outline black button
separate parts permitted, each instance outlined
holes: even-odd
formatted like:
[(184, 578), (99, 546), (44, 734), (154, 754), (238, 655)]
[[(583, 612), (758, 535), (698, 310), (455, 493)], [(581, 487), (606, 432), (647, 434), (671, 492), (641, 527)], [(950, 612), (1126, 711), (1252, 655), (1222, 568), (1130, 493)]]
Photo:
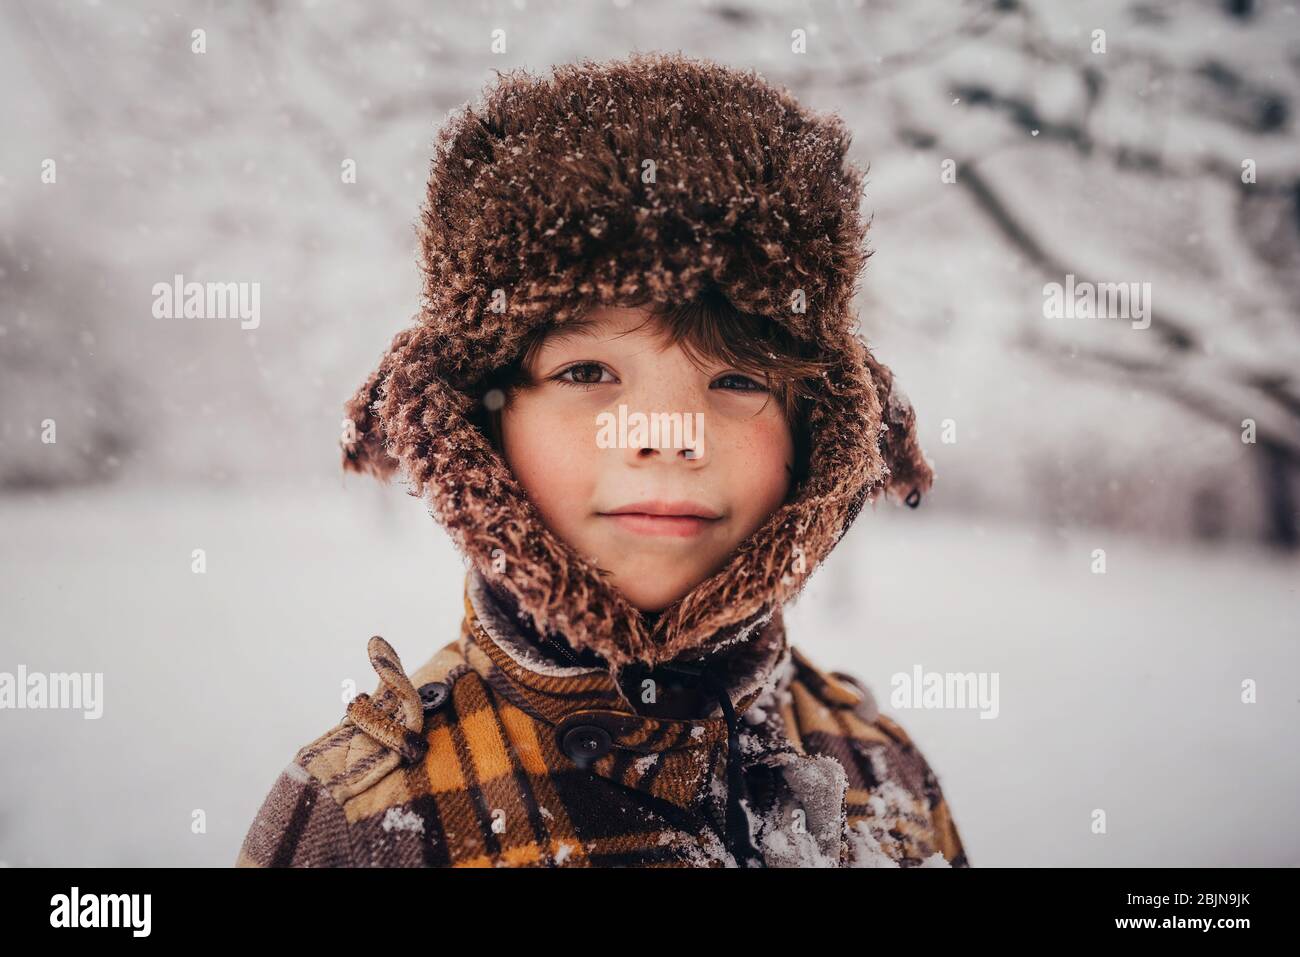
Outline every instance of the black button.
[(449, 699), (449, 687), (446, 683), (434, 681), (421, 686), (418, 690), (425, 711), (435, 710), (443, 705)]
[(587, 724), (575, 726), (564, 732), (561, 741), (561, 749), (579, 767), (585, 769), (593, 762), (609, 753), (613, 744), (609, 731), (596, 725)]

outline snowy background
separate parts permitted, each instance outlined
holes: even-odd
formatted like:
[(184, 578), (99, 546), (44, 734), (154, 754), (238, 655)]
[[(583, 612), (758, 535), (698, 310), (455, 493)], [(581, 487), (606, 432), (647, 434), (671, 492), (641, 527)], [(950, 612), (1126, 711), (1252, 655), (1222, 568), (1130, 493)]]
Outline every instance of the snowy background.
[[(975, 865), (1300, 864), (1300, 7), (1294, 2), (6, 4), (0, 13), (0, 671), (103, 671), (106, 713), (0, 711), (0, 863), (227, 865), (276, 774), (296, 749), (342, 717), (341, 682), (374, 683), (364, 642), (384, 634), (412, 668), (455, 636), (463, 564), (421, 503), (337, 469), (342, 404), (417, 308), (416, 223), (434, 132), (502, 69), (671, 49), (756, 69), (854, 130), (854, 160), (870, 168), (867, 206), (875, 251), (862, 284), (862, 329), (917, 407), (924, 447), (936, 470), (935, 490), (915, 512), (886, 503), (867, 513), (786, 615), (793, 638), (823, 665), (867, 681), (936, 768)], [(891, 711), (889, 676), (919, 665), (1000, 674), (1000, 717), (982, 721), (974, 711)], [(255, 331), (234, 323), (154, 320), (151, 287), (181, 272), (187, 280), (260, 281), (263, 322)], [(1154, 316), (1147, 330), (1121, 319), (1045, 319), (1043, 285), (1074, 277), (1094, 282), (1151, 282)], [(189, 571), (192, 548), (206, 548), (207, 575)], [(1258, 681), (1258, 704), (1240, 703), (1241, 681)], [(1090, 812), (1105, 808), (1108, 834), (1090, 833)], [(191, 29), (207, 30), (207, 53), (190, 53)], [(506, 54), (490, 53), (491, 30), (506, 29)], [(341, 184), (339, 164), (357, 161), (357, 184)], [(806, 30), (807, 53), (791, 53), (791, 30)], [(58, 443), (40, 442), (41, 421), (54, 419)], [(57, 183), (41, 183), (42, 163), (57, 161)], [(1105, 575), (1091, 571), (1093, 549), (1108, 555)], [(1242, 420), (1256, 423), (1257, 442), (1242, 443)]]

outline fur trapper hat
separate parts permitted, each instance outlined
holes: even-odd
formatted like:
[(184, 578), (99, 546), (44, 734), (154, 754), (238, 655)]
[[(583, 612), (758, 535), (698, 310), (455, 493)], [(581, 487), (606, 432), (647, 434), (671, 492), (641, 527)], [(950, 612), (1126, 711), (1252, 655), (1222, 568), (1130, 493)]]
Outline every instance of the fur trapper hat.
[[(868, 502), (887, 492), (915, 507), (933, 477), (918, 444), (911, 405), (853, 329), (855, 285), (870, 253), (860, 209), (864, 175), (846, 157), (851, 137), (836, 114), (816, 114), (757, 74), (678, 54), (637, 54), (623, 60), (562, 65), (541, 79), (522, 71), (500, 74), (480, 103), (456, 112), (438, 136), (419, 231), (425, 294), (415, 322), (395, 336), (378, 366), (345, 407), (356, 433), (343, 441), (345, 469), (387, 478), (400, 471), (475, 567), (510, 593), (540, 632), (560, 631), (572, 646), (592, 649), (616, 667), (635, 662), (653, 665), (701, 651), (764, 620), (795, 596)], [(736, 549), (725, 566), (651, 619), (630, 604), (589, 561), (547, 528), (505, 462), (475, 420), (483, 378), (517, 358), (525, 335), (540, 324), (560, 324), (591, 307), (647, 299), (666, 306), (690, 300), (713, 287), (739, 310), (770, 317), (829, 364), (806, 420), (811, 437), (808, 473), (797, 493)]]

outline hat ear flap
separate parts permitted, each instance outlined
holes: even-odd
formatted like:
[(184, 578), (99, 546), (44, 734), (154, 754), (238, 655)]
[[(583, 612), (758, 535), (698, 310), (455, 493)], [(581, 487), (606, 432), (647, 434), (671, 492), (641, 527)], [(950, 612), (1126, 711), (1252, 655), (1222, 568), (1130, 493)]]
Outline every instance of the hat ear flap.
[(381, 480), (387, 480), (398, 468), (400, 463), (387, 450), (387, 436), (377, 407), (385, 399), (391, 375), (405, 354), (405, 348), (419, 327), (413, 325), (397, 334), (375, 370), (345, 405), (344, 434), (339, 442), (343, 451), (342, 466), (344, 470), (364, 474), (368, 473)]
[(917, 433), (915, 412), (905, 393), (895, 383), (894, 376), (889, 367), (877, 361), (863, 342), (864, 359), (882, 409), (882, 425), (886, 427), (879, 436), (879, 448), (889, 471), (883, 482), (884, 490), (914, 509), (919, 505), (922, 494), (928, 491), (933, 483), (933, 470), (921, 450)]

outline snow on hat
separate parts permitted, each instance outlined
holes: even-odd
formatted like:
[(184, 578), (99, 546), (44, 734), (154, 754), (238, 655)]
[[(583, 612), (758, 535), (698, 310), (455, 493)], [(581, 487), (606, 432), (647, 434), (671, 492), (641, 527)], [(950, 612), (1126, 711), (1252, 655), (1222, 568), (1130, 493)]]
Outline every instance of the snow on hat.
[[(541, 79), (519, 70), (500, 74), (480, 102), (455, 113), (438, 136), (419, 229), (425, 293), (415, 322), (395, 336), (377, 368), (346, 406), (357, 433), (344, 441), (343, 468), (387, 479), (400, 470), (477, 569), (509, 592), (541, 632), (560, 631), (574, 647), (592, 649), (614, 665), (662, 663), (746, 628), (790, 600), (847, 530), (864, 504), (887, 491), (915, 506), (934, 478), (917, 442), (913, 409), (852, 327), (855, 286), (870, 251), (860, 210), (863, 175), (846, 157), (850, 136), (838, 115), (814, 113), (757, 74), (678, 54), (642, 53), (619, 60), (561, 65)], [(646, 617), (603, 577), (597, 567), (546, 527), (501, 455), (476, 423), (484, 378), (518, 358), (526, 335), (540, 325), (561, 324), (594, 306), (646, 302), (667, 306), (688, 301), (716, 289), (738, 310), (774, 319), (828, 365), (808, 414), (809, 472), (794, 495), (734, 550), (726, 565), (654, 617)]]

